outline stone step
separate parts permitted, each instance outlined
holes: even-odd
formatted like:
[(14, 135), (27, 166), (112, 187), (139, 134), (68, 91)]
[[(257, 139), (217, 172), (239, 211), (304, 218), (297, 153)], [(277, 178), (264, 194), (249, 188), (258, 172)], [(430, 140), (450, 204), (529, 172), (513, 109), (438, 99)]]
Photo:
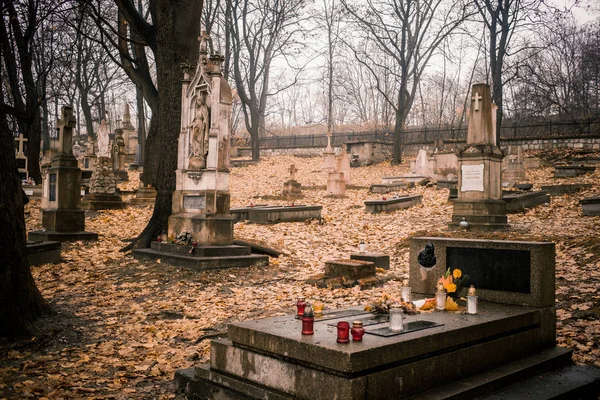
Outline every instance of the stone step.
[[(412, 400), (457, 399), (474, 399), (505, 388), (517, 381), (520, 381), (532, 376), (572, 364), (571, 358), (572, 350), (558, 347), (554, 347), (521, 359), (481, 373), (428, 391), (408, 398)], [(514, 399), (510, 395), (503, 399)], [(472, 361), (476, 363), (477, 359)]]
[(190, 253), (192, 249), (192, 245), (180, 245), (172, 243), (166, 243), (155, 241), (151, 242), (151, 249), (162, 252), (181, 254), (190, 257), (210, 257), (233, 256), (245, 256), (251, 254), (251, 249), (249, 246), (229, 245), (198, 246)]
[(269, 261), (269, 257), (265, 255), (259, 255), (255, 254), (235, 256), (201, 257), (195, 257), (185, 254), (162, 252), (151, 249), (137, 249), (133, 251), (134, 258), (149, 259), (160, 259), (165, 262), (177, 266), (190, 268), (198, 270), (227, 268), (238, 267), (247, 267), (256, 265), (260, 266), (267, 265)]

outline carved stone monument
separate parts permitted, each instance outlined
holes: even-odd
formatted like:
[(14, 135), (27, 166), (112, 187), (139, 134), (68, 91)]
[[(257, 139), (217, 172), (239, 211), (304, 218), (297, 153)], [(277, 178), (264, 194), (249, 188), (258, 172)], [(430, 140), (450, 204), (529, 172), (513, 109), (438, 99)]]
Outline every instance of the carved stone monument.
[(282, 196), (289, 200), (294, 199), (300, 199), (304, 197), (301, 190), (301, 185), (296, 179), (296, 174), (298, 170), (294, 164), (292, 164), (289, 169), (290, 173), (289, 179), (283, 184)]
[(472, 90), (470, 113), (466, 145), (457, 152), (458, 164), (458, 197), (454, 202), (454, 210), (449, 228), (457, 228), (461, 227), (473, 230), (498, 230), (507, 228), (506, 204), (502, 199), (502, 189), (501, 174), (503, 153), (496, 143), (495, 126), (495, 107), (492, 103), (489, 85), (485, 84), (474, 84)]
[(118, 181), (122, 182), (129, 181), (128, 173), (125, 168), (125, 159), (126, 155), (125, 150), (125, 143), (123, 135), (123, 129), (117, 128), (115, 131), (115, 139), (112, 148), (111, 156), (112, 156), (114, 174)]
[[(152, 243), (152, 249), (134, 250), (134, 257), (161, 257), (164, 261), (195, 268), (217, 268), (268, 263), (268, 256), (250, 255), (250, 248), (233, 245), (233, 229), (234, 217), (230, 212), (229, 169), (232, 91), (221, 71), (222, 56), (218, 54), (209, 55), (208, 44), (210, 37), (204, 31), (201, 37), (198, 63), (194, 70), (190, 65), (183, 65), (184, 71), (182, 95), (181, 129), (178, 142), (178, 161), (176, 173), (176, 187), (172, 199), (172, 212), (168, 221), (168, 238), (177, 238), (175, 243)], [(189, 237), (187, 245), (195, 244), (192, 251), (182, 251), (177, 248), (182, 244), (178, 237)]]
[(502, 180), (504, 184), (505, 183), (526, 182), (527, 178), (520, 146), (509, 146), (509, 155), (504, 159), (503, 164)]
[(85, 221), (85, 212), (80, 209), (80, 197), (81, 171), (72, 151), (72, 142), (73, 130), (76, 121), (71, 107), (63, 106), (61, 110), (61, 118), (58, 122), (59, 130), (59, 152), (52, 160), (49, 168), (44, 171), (42, 200), (41, 209), (43, 230), (30, 232), (28, 238), (33, 241), (38, 240), (57, 240), (61, 241), (74, 240), (97, 240), (98, 234), (84, 231)]
[(125, 147), (124, 151), (125, 155), (125, 161), (132, 164), (135, 160), (135, 155), (137, 150), (138, 142), (138, 135), (136, 130), (134, 126), (132, 125), (131, 120), (130, 108), (128, 103), (125, 103), (124, 108), (123, 115), (122, 124), (121, 128), (123, 132), (123, 136)]
[(83, 197), (81, 207), (86, 210), (119, 209), (125, 208), (125, 204), (122, 200), (121, 196), (117, 194), (116, 187), (116, 180), (112, 166), (112, 161), (107, 157), (99, 157), (95, 165), (90, 181), (90, 194)]
[(98, 151), (97, 155), (100, 157), (108, 157), (110, 153), (109, 150), (109, 128), (107, 124), (105, 119), (102, 120), (98, 129)]

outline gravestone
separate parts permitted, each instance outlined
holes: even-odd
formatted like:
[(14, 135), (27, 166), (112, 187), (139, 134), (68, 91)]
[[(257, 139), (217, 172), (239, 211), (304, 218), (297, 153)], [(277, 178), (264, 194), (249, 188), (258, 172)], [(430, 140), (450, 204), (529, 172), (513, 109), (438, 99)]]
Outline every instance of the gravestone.
[(434, 176), (433, 165), (432, 167), (433, 162), (433, 158), (430, 158), (426, 150), (420, 149), (417, 155), (414, 166), (412, 170), (412, 174), (417, 176), (430, 177)]
[(581, 190), (590, 188), (593, 186), (590, 184), (561, 184), (557, 185), (542, 185), (541, 189), (549, 192), (550, 196), (562, 196), (562, 195), (575, 193)]
[(470, 230), (498, 230), (508, 228), (505, 203), (502, 199), (502, 191), (501, 172), (503, 153), (501, 149), (497, 146), (495, 134), (495, 107), (492, 103), (489, 84), (475, 84), (472, 89), (469, 121), (466, 146), (462, 147), (457, 154), (458, 162), (458, 198), (454, 200), (452, 220), (449, 224), (450, 229), (460, 228), (460, 221), (467, 220)]
[(554, 178), (565, 178), (576, 177), (581, 176), (587, 174), (594, 173), (596, 166), (569, 165), (563, 166), (555, 166), (555, 173)]
[(344, 150), (342, 150), (336, 159), (336, 171), (344, 173), (344, 178), (346, 186), (351, 185), (351, 172), (350, 159), (348, 153)]
[(129, 104), (125, 101), (124, 107), (121, 128), (123, 132), (124, 145), (125, 145), (123, 153), (124, 155), (124, 161), (129, 164), (135, 163), (135, 158), (138, 146), (138, 135), (134, 127), (131, 122), (131, 117)]
[(433, 173), (436, 178), (447, 179), (453, 176), (457, 176), (457, 165), (458, 161), (455, 153), (451, 151), (442, 151), (434, 153), (433, 158), (433, 164), (434, 168)]
[(130, 200), (130, 205), (135, 206), (152, 206), (155, 204), (157, 192), (151, 185), (144, 185), (143, 174), (140, 174), (139, 179), (139, 186), (137, 191), (135, 197)]
[(414, 195), (412, 196), (396, 196), (388, 198), (383, 198), (380, 200), (368, 200), (364, 201), (365, 207), (365, 212), (374, 214), (384, 212), (389, 212), (409, 208), (422, 203), (422, 195)]
[(334, 149), (331, 146), (331, 134), (328, 133), (327, 137), (328, 143), (326, 148), (323, 154), (324, 160), (322, 168), (322, 171), (327, 177), (329, 173), (334, 172), (336, 168), (335, 153)]
[(600, 216), (600, 196), (592, 196), (579, 200), (580, 205), (581, 203), (583, 215), (588, 216)]
[[(176, 175), (176, 187), (172, 199), (172, 212), (168, 219), (168, 237), (175, 238), (189, 233), (191, 244), (182, 244), (153, 242), (150, 249), (138, 249), (133, 252), (134, 257), (149, 258), (161, 258), (175, 264), (197, 268), (222, 268), (234, 266), (263, 265), (268, 263), (268, 256), (252, 255), (248, 246), (240, 255), (242, 246), (233, 246), (233, 230), (234, 218), (230, 213), (229, 170), (232, 93), (231, 88), (223, 76), (221, 66), (224, 59), (220, 54), (209, 54), (209, 34), (202, 32), (200, 43), (199, 59), (194, 69), (189, 65), (183, 65), (181, 113), (181, 129), (178, 141), (178, 157)], [(195, 241), (197, 250), (189, 251)]]
[(298, 170), (294, 164), (292, 164), (289, 169), (290, 175), (289, 179), (283, 184), (282, 196), (288, 200), (296, 199), (300, 199), (304, 197), (301, 190), (301, 185), (296, 179), (296, 174)]
[(15, 139), (16, 149), (16, 153), (15, 157), (17, 162), (17, 166), (19, 175), (22, 180), (28, 180), (29, 176), (28, 171), (28, 161), (27, 157), (24, 152), (24, 143), (28, 141), (28, 139), (24, 138), (22, 134), (19, 134), (19, 138)]
[(550, 203), (550, 196), (548, 192), (543, 190), (538, 191), (512, 192), (503, 195), (503, 199), (506, 204), (506, 209), (507, 213), (512, 213), (521, 212), (527, 209), (533, 208), (539, 205)]
[(327, 183), (327, 196), (335, 198), (341, 198), (345, 197), (346, 183), (344, 173), (340, 171), (329, 172)]
[(115, 131), (115, 139), (112, 148), (111, 154), (113, 166), (114, 174), (118, 182), (124, 182), (129, 181), (128, 173), (125, 168), (125, 159), (126, 155), (125, 150), (125, 143), (123, 135), (123, 130), (118, 127)]
[(527, 181), (527, 178), (520, 146), (509, 146), (509, 152), (508, 156), (504, 158), (503, 163), (502, 182), (523, 182)]
[[(556, 321), (554, 305), (554, 243), (540, 243), (502, 244), (501, 240), (487, 246), (486, 241), (470, 241), (465, 252), (461, 243), (449, 244), (439, 255), (438, 264), (431, 268), (431, 287), (427, 286), (425, 293), (429, 295), (449, 263), (468, 262), (473, 275), (481, 284), (477, 314), (444, 311), (424, 314), (404, 315), (404, 329), (396, 332), (389, 330), (389, 315), (368, 313), (363, 306), (330, 310), (314, 317), (312, 335), (302, 334), (304, 323), (295, 314), (233, 323), (228, 326), (227, 339), (211, 340), (210, 363), (177, 371), (175, 377), (178, 390), (191, 398), (205, 399), (238, 398), (327, 400), (332, 399), (397, 399), (488, 398), (509, 399), (513, 390), (526, 386), (527, 392), (523, 399), (542, 393), (541, 398), (577, 398), (580, 389), (593, 389), (585, 393), (591, 396), (597, 393), (600, 380), (600, 369), (593, 366), (575, 366), (571, 360), (572, 350), (556, 347)], [(498, 255), (494, 250), (503, 251), (503, 268), (514, 261), (527, 272), (513, 266), (507, 273), (519, 276), (488, 281), (485, 274), (477, 275), (477, 268), (487, 271), (488, 264), (494, 266)], [(337, 323), (355, 321), (361, 322), (365, 332), (361, 341), (337, 342)], [(422, 272), (412, 266), (427, 238), (416, 238), (411, 244), (410, 285), (416, 295), (421, 287)], [(445, 257), (445, 250), (458, 250), (456, 254)], [(484, 288), (487, 283), (493, 285), (499, 282), (505, 286)], [(519, 283), (518, 291), (511, 291), (513, 282)], [(574, 382), (566, 377), (578, 375)], [(503, 274), (503, 269), (491, 270)]]
[(61, 118), (58, 122), (59, 130), (59, 152), (53, 159), (49, 168), (45, 170), (43, 180), (43, 194), (41, 208), (43, 230), (29, 232), (28, 238), (32, 241), (45, 240), (56, 240), (60, 241), (75, 240), (98, 240), (98, 234), (85, 231), (85, 213), (80, 207), (80, 201), (81, 171), (78, 166), (78, 162), (72, 152), (72, 136), (76, 121), (71, 107), (63, 106), (61, 110)]
[(121, 196), (117, 194), (116, 179), (112, 167), (112, 161), (107, 157), (99, 157), (96, 163), (95, 168), (90, 179), (90, 183), (89, 194), (84, 196), (81, 203), (82, 209), (87, 210), (120, 209), (125, 208), (126, 204), (122, 200)]

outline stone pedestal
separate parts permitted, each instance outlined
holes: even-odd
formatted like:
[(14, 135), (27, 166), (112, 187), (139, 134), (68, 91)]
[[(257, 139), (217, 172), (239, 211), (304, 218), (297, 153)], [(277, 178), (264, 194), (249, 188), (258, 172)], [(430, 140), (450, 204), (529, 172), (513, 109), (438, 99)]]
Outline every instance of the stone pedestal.
[(332, 172), (328, 174), (327, 189), (328, 196), (336, 198), (341, 198), (345, 197), (346, 184), (345, 177), (343, 172)]
[(97, 240), (98, 234), (85, 231), (85, 213), (80, 207), (80, 201), (81, 171), (78, 166), (78, 160), (73, 156), (71, 147), (72, 135), (72, 130), (75, 125), (75, 119), (72, 113), (72, 108), (64, 106), (61, 111), (60, 130), (60, 147), (58, 155), (54, 157), (49, 168), (45, 170), (45, 174), (43, 178), (43, 194), (41, 208), (43, 230), (30, 232), (28, 236), (30, 241), (45, 240), (56, 240), (60, 241), (71, 240)]
[(322, 169), (322, 172), (326, 174), (327, 177), (329, 173), (330, 173), (335, 171), (336, 167), (335, 152), (331, 149), (326, 149), (323, 153), (324, 161)]
[(121, 196), (116, 193), (116, 180), (112, 168), (112, 161), (107, 157), (98, 157), (95, 168), (90, 179), (90, 194), (84, 196), (81, 203), (81, 208), (85, 210), (121, 209), (127, 206), (122, 200)]
[(153, 187), (140, 187), (137, 191), (135, 197), (130, 200), (130, 205), (135, 206), (152, 206), (155, 204), (157, 192)]
[(467, 221), (469, 230), (478, 230), (489, 231), (505, 229), (508, 227), (506, 212), (506, 206), (502, 198), (502, 184), (501, 180), (503, 152), (496, 144), (495, 131), (495, 109), (492, 105), (489, 86), (485, 84), (478, 84), (473, 86), (470, 118), (468, 127), (467, 144), (458, 151), (458, 197), (454, 202), (454, 210), (449, 227), (453, 229), (460, 228), (461, 221)]
[(287, 199), (302, 199), (304, 196), (301, 190), (301, 184), (294, 180), (287, 180), (283, 185), (282, 196)]
[(600, 196), (591, 196), (593, 197), (588, 197), (581, 200), (580, 201), (582, 208), (583, 215), (588, 216), (600, 216)]

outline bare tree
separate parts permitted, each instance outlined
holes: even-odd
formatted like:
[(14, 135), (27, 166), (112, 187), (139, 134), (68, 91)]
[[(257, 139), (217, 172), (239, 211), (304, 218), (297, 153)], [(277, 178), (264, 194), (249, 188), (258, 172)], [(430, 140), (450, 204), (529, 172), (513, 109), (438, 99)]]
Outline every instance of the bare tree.
[[(371, 0), (356, 5), (347, 0), (341, 0), (350, 16), (356, 21), (364, 38), (372, 42), (378, 50), (392, 57), (398, 65), (398, 71), (390, 68), (389, 72), (395, 74), (398, 84), (398, 89), (395, 102), (396, 106), (394, 134), (394, 144), (393, 163), (400, 163), (401, 159), (403, 139), (406, 121), (414, 101), (419, 82), (428, 62), (437, 51), (440, 45), (470, 14), (470, 9), (465, 2), (440, 0), (389, 0), (381, 1)], [(371, 69), (375, 66), (385, 69), (371, 53), (356, 55), (364, 65)], [(382, 86), (378, 84), (378, 89)]]
[(232, 59), (235, 85), (242, 104), (246, 129), (250, 134), (252, 145), (252, 157), (255, 161), (260, 157), (259, 144), (259, 138), (264, 136), (265, 124), (265, 115), (269, 93), (270, 76), (272, 64), (275, 58), (283, 54), (286, 49), (291, 45), (294, 35), (299, 32), (298, 23), (301, 17), (300, 12), (305, 4), (305, 0), (278, 1), (274, 0), (231, 0), (230, 13), (230, 30), (232, 49)]

